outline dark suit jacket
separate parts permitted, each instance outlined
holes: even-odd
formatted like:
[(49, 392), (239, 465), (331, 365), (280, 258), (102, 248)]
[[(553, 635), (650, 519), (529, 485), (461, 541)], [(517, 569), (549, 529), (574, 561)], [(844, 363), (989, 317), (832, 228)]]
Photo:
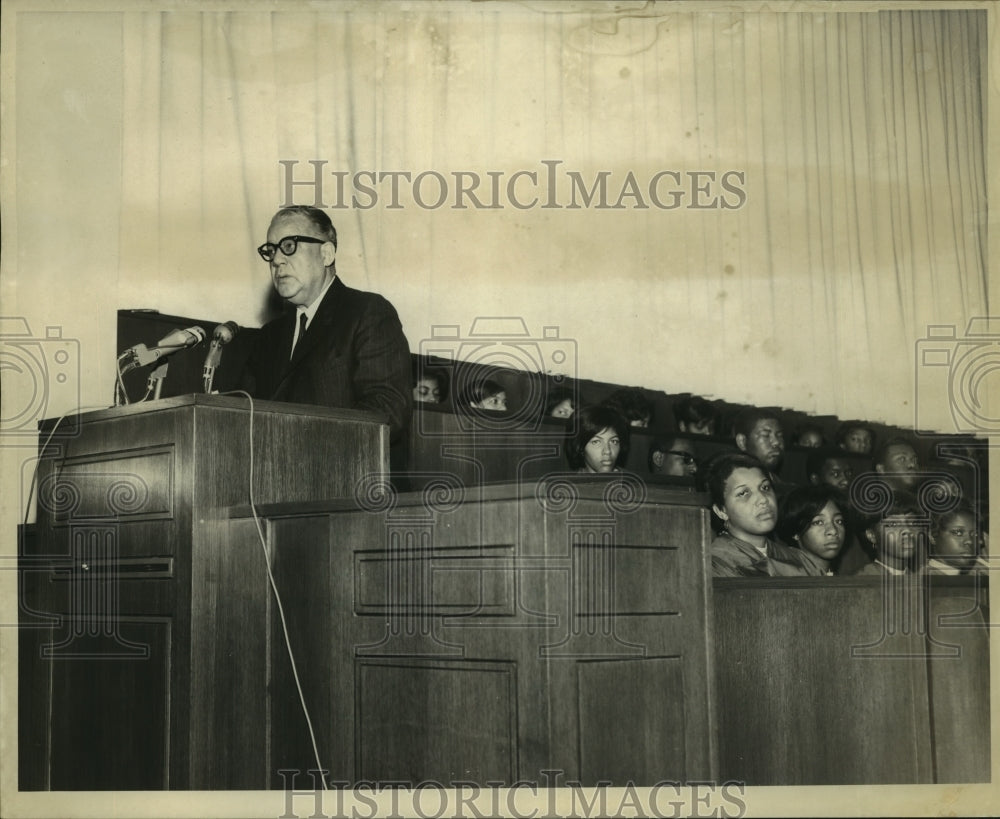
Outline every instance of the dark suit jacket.
[(405, 442), (412, 411), (411, 369), (409, 347), (396, 311), (390, 303), (380, 295), (347, 287), (338, 278), (331, 284), (306, 332), (289, 359), (297, 311), (291, 309), (262, 328), (243, 375), (242, 386), (253, 396), (262, 399), (378, 412), (385, 416), (390, 426), (390, 439), (396, 452)]

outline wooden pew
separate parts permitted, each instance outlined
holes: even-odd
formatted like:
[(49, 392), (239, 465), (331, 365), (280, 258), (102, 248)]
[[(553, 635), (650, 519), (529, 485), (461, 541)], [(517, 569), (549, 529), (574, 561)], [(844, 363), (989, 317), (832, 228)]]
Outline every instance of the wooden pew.
[(988, 631), (983, 612), (985, 593), (977, 579), (943, 578), (883, 586), (882, 577), (865, 578), (721, 579), (714, 580), (715, 656), (721, 737), (720, 770), (723, 779), (735, 779), (756, 785), (885, 784), (988, 781), (990, 768)]
[(458, 414), (430, 405), (417, 405), (413, 417), (410, 440), (409, 467), (410, 486), (415, 492), (444, 477), (466, 486), (523, 481), (533, 482), (547, 473), (564, 473), (567, 468), (562, 449), (566, 426), (558, 419), (520, 419), (502, 415), (478, 418), (464, 413)]

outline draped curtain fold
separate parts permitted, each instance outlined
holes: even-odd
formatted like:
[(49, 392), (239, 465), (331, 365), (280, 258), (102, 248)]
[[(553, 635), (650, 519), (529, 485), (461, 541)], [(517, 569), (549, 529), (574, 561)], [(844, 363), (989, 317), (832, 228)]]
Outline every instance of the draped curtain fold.
[[(376, 206), (331, 209), (342, 238), (337, 269), (350, 285), (381, 291), (398, 307), (414, 351), (442, 323), (467, 327), (476, 315), (521, 315), (533, 331), (553, 325), (577, 343), (577, 372), (583, 377), (903, 424), (913, 422), (914, 346), (929, 324), (958, 324), (987, 311), (984, 119), (985, 12), (964, 10), (803, 13), (646, 11), (616, 14), (538, 13), (520, 6), (389, 5), (343, 11), (126, 12), (124, 32), (125, 63), (120, 304), (147, 303), (150, 284), (160, 288), (160, 310), (256, 323), (266, 317), (267, 271), (254, 252), (286, 191), (282, 160), (295, 160), (295, 180), (309, 180), (320, 161), (326, 200), (336, 193), (336, 171), (436, 171), (450, 183), (450, 199), (439, 208), (420, 207), (403, 180), (400, 207), (389, 207), (389, 183), (379, 182)], [(560, 207), (534, 207), (455, 208), (455, 171), (479, 174), (479, 198), (489, 197), (489, 172), (545, 174), (555, 167)], [(631, 171), (648, 206), (570, 208), (571, 171), (589, 184), (606, 172), (612, 205)], [(743, 207), (691, 208), (693, 171), (743, 173)], [(680, 172), (683, 206), (668, 211), (651, 205), (645, 183), (661, 169)], [(294, 201), (312, 205), (314, 189), (299, 184)]]

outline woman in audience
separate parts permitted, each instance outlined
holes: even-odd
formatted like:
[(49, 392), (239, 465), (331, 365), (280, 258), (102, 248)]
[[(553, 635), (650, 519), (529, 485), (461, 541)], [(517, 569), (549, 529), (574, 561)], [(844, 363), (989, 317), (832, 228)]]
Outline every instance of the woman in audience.
[(573, 391), (567, 388), (557, 388), (549, 392), (546, 404), (545, 417), (551, 417), (565, 420), (571, 418), (575, 412), (574, 395)]
[(929, 536), (930, 546), (930, 558), (924, 568), (925, 573), (933, 575), (961, 575), (988, 570), (988, 565), (979, 555), (980, 542), (975, 513), (970, 507), (961, 505), (952, 510), (932, 518)]
[(721, 523), (721, 531), (711, 544), (713, 575), (719, 577), (806, 575), (800, 552), (772, 539), (772, 533), (777, 523), (777, 503), (770, 472), (756, 459), (741, 452), (727, 452), (713, 459), (707, 467), (706, 483), (712, 502), (711, 508), (716, 520)]
[(845, 541), (846, 533), (845, 516), (839, 504), (843, 502), (837, 490), (824, 484), (796, 488), (785, 497), (782, 503), (777, 532), (784, 542), (790, 545), (794, 543), (801, 551), (801, 562), (808, 575), (834, 575), (834, 568)]
[(461, 399), (461, 405), (469, 408), (491, 412), (503, 412), (507, 410), (507, 398), (505, 390), (501, 384), (489, 379), (477, 379), (462, 390)]
[(654, 405), (640, 388), (626, 388), (615, 391), (602, 403), (615, 411), (625, 419), (632, 428), (648, 428), (653, 421)]
[(581, 408), (574, 420), (576, 431), (567, 436), (565, 447), (566, 456), (570, 467), (580, 473), (603, 473), (618, 472), (627, 460), (630, 441), (630, 428), (623, 418), (611, 408), (603, 406)]
[(447, 376), (444, 371), (437, 369), (423, 369), (417, 375), (413, 389), (413, 401), (420, 403), (439, 403), (446, 399), (447, 385)]

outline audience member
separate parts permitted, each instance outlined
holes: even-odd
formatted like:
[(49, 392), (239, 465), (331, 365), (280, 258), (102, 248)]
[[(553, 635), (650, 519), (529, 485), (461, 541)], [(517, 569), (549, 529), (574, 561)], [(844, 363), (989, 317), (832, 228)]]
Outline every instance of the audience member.
[(842, 497), (838, 491), (827, 484), (795, 488), (782, 501), (777, 532), (784, 542), (790, 545), (794, 542), (802, 552), (802, 563), (808, 575), (832, 575), (834, 566), (845, 542), (846, 528)]
[(901, 437), (894, 437), (887, 440), (879, 447), (874, 458), (873, 465), (876, 472), (883, 476), (888, 486), (895, 491), (913, 492), (920, 482), (919, 463), (915, 449), (907, 440)]
[(784, 455), (785, 444), (781, 423), (774, 411), (764, 409), (750, 408), (742, 411), (735, 419), (733, 428), (734, 438), (737, 448), (755, 458), (771, 471), (776, 472), (780, 468)]
[(826, 440), (822, 430), (819, 426), (812, 424), (808, 424), (799, 428), (796, 434), (794, 441), (795, 445), (801, 448), (808, 448), (812, 449), (825, 447)]
[(630, 426), (636, 428), (648, 428), (652, 422), (654, 413), (654, 405), (641, 389), (635, 388), (626, 388), (615, 391), (606, 399), (602, 403), (614, 410), (625, 419)]
[(896, 492), (891, 506), (880, 519), (871, 523), (865, 533), (874, 550), (875, 560), (858, 571), (856, 575), (902, 575), (911, 572), (919, 560), (921, 535), (927, 528), (915, 498), (903, 492)]
[(716, 432), (718, 414), (713, 406), (705, 399), (699, 396), (691, 396), (674, 403), (673, 409), (677, 429), (679, 432), (691, 435), (701, 435), (714, 436)]
[(856, 422), (848, 422), (840, 426), (836, 438), (838, 447), (850, 453), (860, 455), (870, 455), (873, 450), (875, 437), (874, 432), (869, 426)]
[(504, 387), (499, 383), (489, 379), (476, 377), (463, 388), (460, 399), (461, 405), (465, 407), (492, 412), (503, 412), (507, 410), (507, 397)]
[(867, 522), (857, 514), (850, 502), (849, 489), (854, 476), (853, 464), (842, 449), (821, 449), (810, 452), (806, 461), (806, 472), (810, 485), (815, 487), (826, 486), (838, 492), (838, 505), (844, 517), (847, 531), (844, 545), (837, 560), (836, 573), (841, 574), (852, 574), (872, 562), (875, 556), (867, 539), (858, 535), (864, 532)]
[(974, 511), (969, 506), (959, 506), (952, 510), (932, 517), (929, 535), (929, 559), (924, 568), (925, 573), (933, 575), (956, 575), (987, 571), (989, 565), (979, 556), (980, 547), (979, 534)]
[(442, 370), (435, 368), (419, 368), (416, 373), (413, 391), (413, 398), (415, 402), (437, 404), (447, 399), (447, 374)]
[(576, 430), (566, 437), (565, 452), (570, 468), (582, 473), (607, 473), (619, 471), (627, 460), (630, 442), (630, 427), (618, 413), (606, 406), (594, 406), (581, 409), (574, 420)]
[(842, 450), (818, 449), (809, 453), (806, 462), (806, 473), (811, 484), (816, 486), (825, 484), (841, 492), (846, 494), (855, 472), (849, 460), (843, 455)]
[(560, 387), (553, 390), (549, 391), (546, 404), (545, 416), (564, 420), (572, 417), (575, 411), (575, 399), (574, 392), (570, 389), (564, 387)]
[(691, 442), (683, 438), (676, 437), (671, 439), (654, 441), (649, 447), (648, 460), (649, 471), (653, 474), (668, 476), (693, 478), (698, 470), (695, 449)]
[(775, 540), (771, 536), (777, 522), (777, 502), (769, 471), (762, 463), (746, 454), (731, 452), (719, 455), (710, 462), (707, 468), (706, 483), (712, 503), (711, 509), (717, 520), (721, 521), (721, 531), (711, 544), (713, 574), (718, 577), (806, 575), (800, 552)]

